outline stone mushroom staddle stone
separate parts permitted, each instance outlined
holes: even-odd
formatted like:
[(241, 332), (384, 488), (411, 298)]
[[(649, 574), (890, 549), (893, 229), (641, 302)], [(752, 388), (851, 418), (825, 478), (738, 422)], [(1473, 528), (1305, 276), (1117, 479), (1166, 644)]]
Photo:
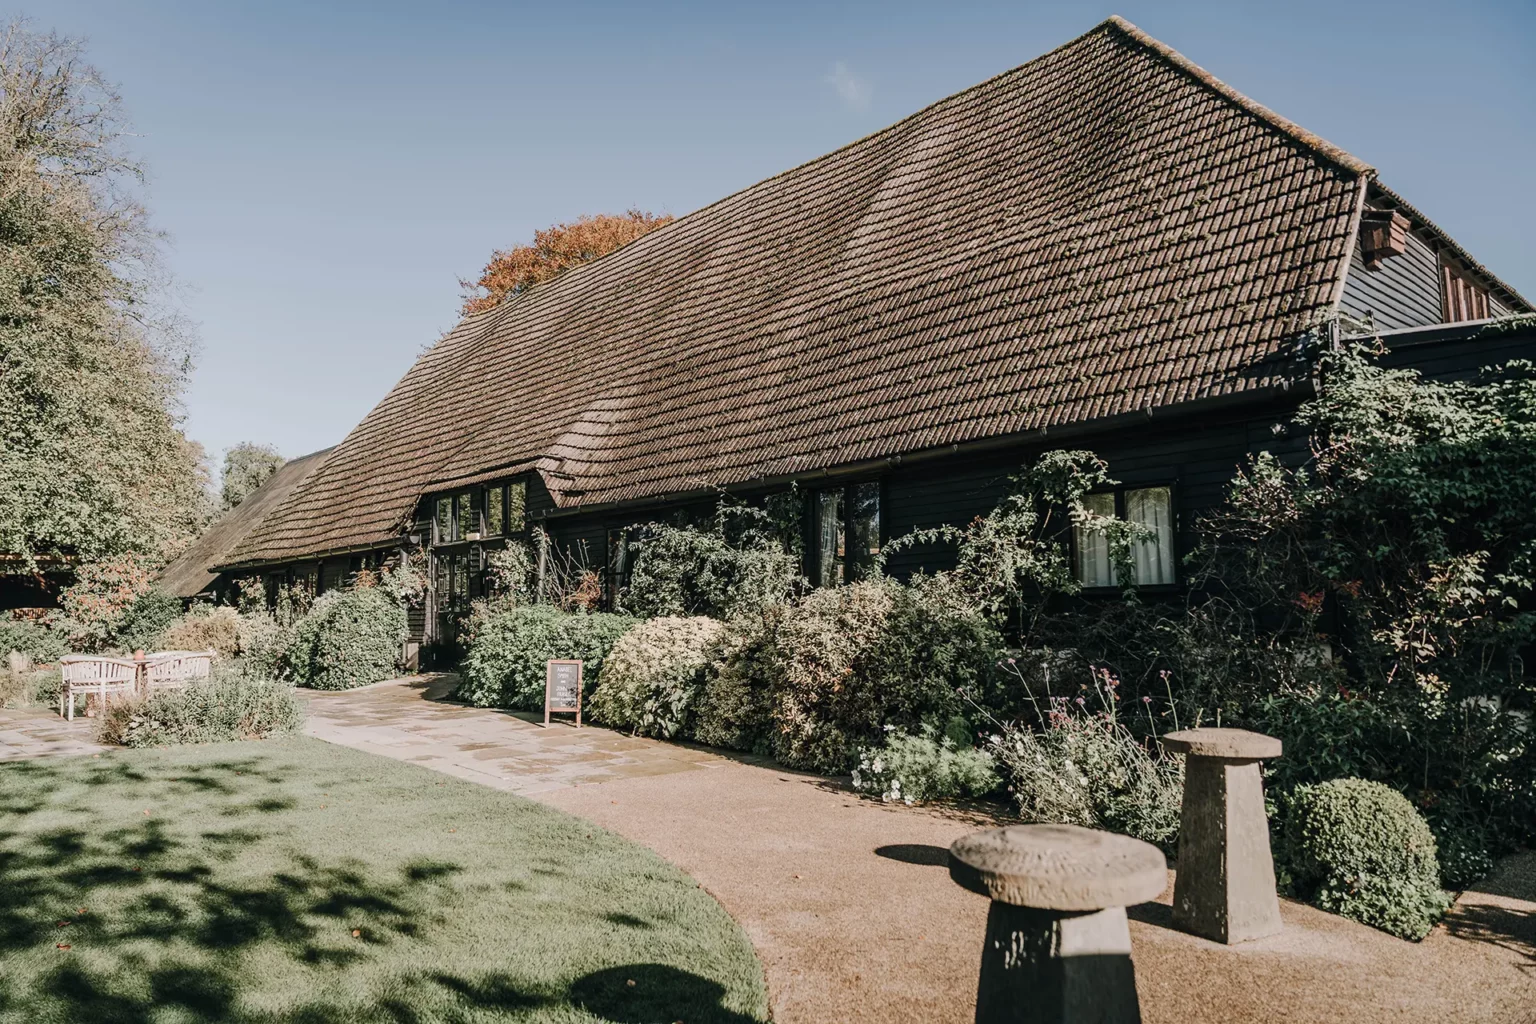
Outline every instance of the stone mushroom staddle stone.
[(1279, 739), (1241, 729), (1203, 728), (1166, 734), (1162, 741), (1168, 750), (1187, 754), (1173, 914), (1175, 926), (1208, 939), (1231, 944), (1279, 933), (1281, 924), (1259, 761), (1279, 756), (1283, 748)]
[(1074, 825), (1017, 825), (960, 838), (950, 849), (950, 875), (955, 882), (991, 899), (978, 986), (976, 1021), (980, 1024), (1009, 1022), (1131, 1024), (1140, 1020), (1125, 907), (1155, 899), (1166, 887), (1166, 859), (1156, 847), (1137, 840)]

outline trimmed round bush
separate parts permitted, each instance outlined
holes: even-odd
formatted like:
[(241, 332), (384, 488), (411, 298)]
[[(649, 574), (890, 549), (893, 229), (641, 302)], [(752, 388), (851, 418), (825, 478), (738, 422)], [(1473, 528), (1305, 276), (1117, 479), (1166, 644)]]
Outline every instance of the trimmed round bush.
[(314, 689), (335, 690), (352, 688), (391, 678), (396, 673), (407, 632), (406, 613), (402, 607), (380, 588), (358, 588), (350, 590), (329, 592), (316, 601), (310, 612), (294, 626), (285, 659), (289, 673), (299, 682)]
[(686, 731), (701, 691), (705, 667), (725, 628), (721, 622), (705, 617), (664, 616), (639, 623), (618, 639), (603, 662), (602, 685), (593, 692), (589, 706), (593, 721), (641, 735), (672, 739)]
[(1286, 858), (1298, 893), (1325, 910), (1351, 918), (1406, 939), (1422, 940), (1450, 903), (1440, 888), (1434, 836), (1425, 820), (1401, 793), (1384, 784), (1351, 777), (1297, 788), (1291, 796), (1285, 828)]
[(630, 616), (607, 613), (564, 612), (544, 604), (508, 609), (475, 621), (461, 668), (461, 682), (455, 697), (478, 706), (536, 710), (543, 708), (546, 662), (552, 659), (578, 659), (584, 661), (583, 684), (588, 693), (601, 682), (605, 658), (621, 636), (636, 624)]

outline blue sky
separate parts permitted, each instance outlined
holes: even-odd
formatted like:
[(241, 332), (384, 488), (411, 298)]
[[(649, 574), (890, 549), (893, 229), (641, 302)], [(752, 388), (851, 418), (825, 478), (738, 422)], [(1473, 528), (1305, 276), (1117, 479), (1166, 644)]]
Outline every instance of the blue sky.
[(454, 323), (462, 277), (473, 277), (492, 251), (527, 241), (535, 229), (585, 213), (640, 208), (679, 215), (866, 134), (953, 92), (1035, 57), (1118, 12), (1252, 97), (1376, 166), (1387, 182), (1526, 296), (1536, 296), (1536, 59), (1536, 4), (1525, 2), (1313, 2), (919, 3), (625, 4), (189, 2), (53, 0), (22, 10), (40, 27), (87, 39), (91, 60), (119, 84), (152, 174), (150, 207), (173, 241), (169, 260), (203, 344), (187, 403), (187, 431), (214, 455), (242, 439), (274, 444), (289, 457), (338, 442), (435, 338)]

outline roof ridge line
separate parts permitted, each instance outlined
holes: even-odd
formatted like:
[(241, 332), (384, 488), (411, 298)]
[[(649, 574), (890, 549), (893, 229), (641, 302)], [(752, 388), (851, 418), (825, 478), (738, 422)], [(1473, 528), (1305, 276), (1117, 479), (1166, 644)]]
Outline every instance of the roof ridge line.
[(1167, 62), (1247, 112), (1286, 134), (1324, 158), (1355, 174), (1373, 176), (1377, 173), (1375, 168), (1349, 153), (1254, 100), (1214, 75), (1176, 50), (1150, 35), (1120, 15), (1112, 15), (1095, 29), (1110, 26), (1151, 50)]

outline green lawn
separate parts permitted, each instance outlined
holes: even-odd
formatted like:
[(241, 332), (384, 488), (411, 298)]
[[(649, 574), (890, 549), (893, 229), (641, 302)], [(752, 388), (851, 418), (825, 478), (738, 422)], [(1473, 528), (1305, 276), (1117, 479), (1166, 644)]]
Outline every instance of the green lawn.
[(519, 798), (399, 762), (313, 740), (295, 739), (141, 751), (0, 765), (0, 1020), (8, 1024), (347, 1022), (616, 1021), (744, 1024), (767, 1019), (762, 968), (737, 924), (696, 883), (649, 851), (582, 821)]

